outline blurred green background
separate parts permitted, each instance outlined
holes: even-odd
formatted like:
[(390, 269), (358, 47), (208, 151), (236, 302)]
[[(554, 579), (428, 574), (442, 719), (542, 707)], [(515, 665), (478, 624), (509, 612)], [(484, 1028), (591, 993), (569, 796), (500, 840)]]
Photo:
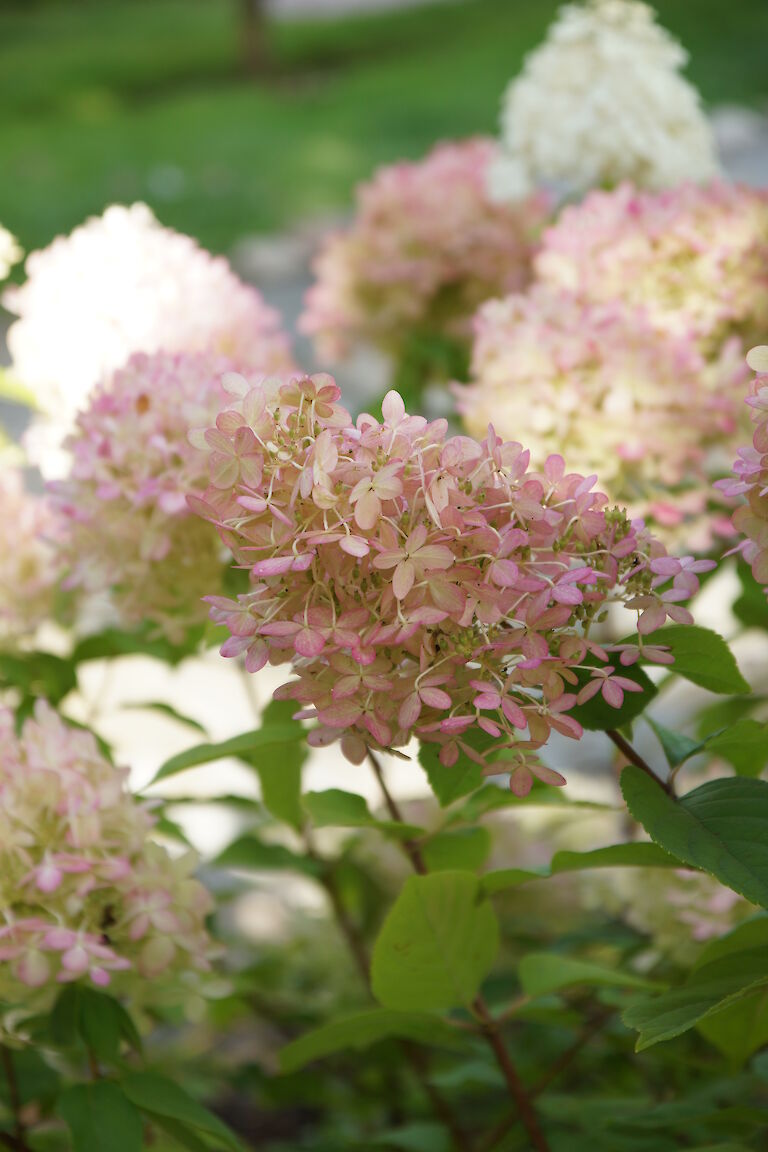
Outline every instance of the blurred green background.
[[(473, 0), (325, 19), (267, 20), (261, 44), (263, 59), (249, 71), (245, 57), (245, 0), (0, 0), (0, 221), (17, 234), (26, 250), (44, 244), (113, 201), (146, 200), (164, 222), (195, 235), (211, 249), (225, 251), (242, 235), (282, 228), (296, 220), (346, 210), (354, 184), (382, 161), (418, 156), (437, 138), (495, 131), (500, 95), (526, 53), (542, 38), (559, 0)], [(708, 103), (739, 103), (763, 107), (768, 100), (768, 0), (658, 0), (661, 21), (683, 40), (691, 55), (689, 73)]]

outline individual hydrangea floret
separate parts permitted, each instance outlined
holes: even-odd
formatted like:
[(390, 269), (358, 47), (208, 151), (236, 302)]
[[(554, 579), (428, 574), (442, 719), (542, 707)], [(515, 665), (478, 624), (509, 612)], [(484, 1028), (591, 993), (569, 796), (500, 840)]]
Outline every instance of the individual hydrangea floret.
[(552, 285), (579, 292), (588, 300), (599, 303), (616, 300), (644, 308), (650, 321), (661, 330), (694, 337), (706, 357), (717, 357), (727, 339), (738, 337), (748, 349), (768, 327), (768, 191), (719, 182), (703, 187), (688, 184), (657, 194), (638, 191), (627, 183), (609, 192), (593, 191), (581, 204), (565, 207), (556, 224), (545, 233), (536, 263), (537, 277)]
[(0, 709), (0, 1002), (37, 1011), (48, 1005), (63, 984), (80, 980), (136, 998), (143, 1003), (177, 993), (181, 1004), (194, 991), (195, 975), (209, 970), (212, 950), (204, 922), (211, 905), (206, 889), (191, 875), (196, 861), (190, 854), (174, 859), (151, 838), (154, 817), (126, 791), (126, 770), (115, 768), (100, 751), (92, 734), (66, 726), (47, 704), (40, 702), (18, 737), (10, 711)]
[(52, 539), (55, 519), (46, 500), (25, 490), (21, 473), (16, 468), (0, 468), (0, 628), (0, 649), (13, 648), (30, 639), (41, 624), (52, 616), (55, 596), (61, 573)]
[(687, 58), (686, 52), (656, 21), (652, 7), (634, 0), (594, 0), (586, 4), (568, 4), (561, 9), (543, 44), (526, 58), (521, 74), (512, 81), (504, 97), (501, 122), (502, 152), (490, 172), (490, 187), (496, 198), (513, 201), (543, 182), (555, 182), (571, 193), (630, 179), (640, 187), (655, 189), (675, 186), (686, 180), (706, 181), (719, 173), (712, 133), (702, 110), (698, 93), (679, 73)]
[(259, 291), (236, 278), (225, 258), (211, 256), (190, 237), (162, 227), (144, 204), (114, 206), (26, 259), (27, 281), (6, 291), (2, 303), (18, 317), (7, 333), (14, 377), (33, 392), (37, 406), (55, 424), (56, 436), (41, 437), (42, 446), (63, 439), (75, 414), (100, 379), (124, 364), (133, 352), (213, 352), (233, 358), (243, 370), (280, 371), (291, 367), (289, 347), (277, 313), (266, 305)]
[[(535, 285), (526, 293), (486, 303), (477, 315), (471, 386), (456, 389), (459, 409), (470, 434), (480, 437), (491, 420), (501, 437), (519, 437), (530, 449), (533, 466), (540, 469), (550, 454), (561, 450), (571, 466), (584, 475), (595, 473), (612, 500), (653, 521), (654, 531), (698, 549), (707, 547), (718, 522), (707, 516), (713, 478), (722, 473), (722, 457), (734, 439), (743, 399), (740, 365), (733, 379), (705, 364), (692, 338), (655, 329), (643, 310), (615, 302), (591, 304), (574, 293), (545, 285)], [(728, 533), (728, 517), (723, 513), (721, 530)]]
[[(244, 655), (252, 673), (268, 662), (290, 665), (296, 676), (277, 693), (296, 702), (302, 716), (320, 721), (309, 737), (317, 745), (341, 738), (344, 754), (359, 763), (370, 749), (399, 750), (413, 737), (438, 743), (440, 760), (450, 766), (462, 751), (488, 766), (496, 753), (510, 749), (513, 788), (524, 795), (535, 776), (559, 785), (564, 778), (532, 757), (553, 730), (578, 739), (582, 728), (569, 714), (587, 685), (597, 681), (609, 705), (620, 706), (625, 691), (640, 690), (631, 678), (608, 672), (609, 652), (590, 636), (590, 626), (612, 602), (620, 602), (636, 612), (641, 638), (660, 627), (668, 615), (682, 623), (692, 619), (681, 603), (699, 586), (695, 573), (668, 558), (662, 545), (594, 490), (595, 478), (566, 472), (563, 458), (552, 454), (539, 472), (529, 470), (529, 453), (518, 443), (503, 443), (491, 427), (483, 443), (461, 436), (447, 437), (447, 423), (408, 415), (397, 392), (385, 397), (382, 423), (364, 413), (353, 425), (331, 377), (317, 376), (284, 384), (229, 381), (241, 394), (218, 418), (215, 426), (194, 438), (209, 450), (211, 483), (203, 499), (191, 498), (198, 513), (216, 523), (239, 564), (251, 570), (252, 589), (235, 600), (212, 596), (212, 618), (231, 630), (223, 655)], [(638, 658), (638, 645), (626, 645), (620, 661), (627, 666)], [(490, 745), (481, 756), (472, 745), (477, 734)]]
[(549, 214), (549, 199), (540, 193), (513, 207), (493, 203), (486, 192), (487, 170), (497, 150), (490, 140), (475, 138), (460, 142), (439, 144), (422, 161), (400, 163), (380, 168), (370, 182), (358, 188), (355, 220), (349, 229), (328, 238), (315, 263), (316, 284), (309, 290), (300, 330), (315, 337), (320, 353), (334, 360), (357, 342), (369, 342), (395, 355), (413, 332), (467, 338), (473, 312), (480, 303), (491, 296), (523, 288), (530, 278), (533, 247)]
[(0, 225), (0, 281), (4, 280), (8, 275), (12, 266), (20, 260), (22, 255), (22, 251), (18, 245), (13, 235)]
[(746, 538), (739, 549), (751, 567), (755, 580), (768, 590), (768, 346), (760, 346), (752, 349), (747, 358), (750, 366), (757, 374), (752, 384), (746, 401), (751, 410), (754, 431), (752, 445), (741, 448), (733, 469), (736, 479), (719, 482), (717, 486), (729, 496), (744, 496), (747, 500), (737, 508), (733, 516), (733, 523), (736, 530)]
[(75, 428), (66, 445), (73, 459), (69, 477), (50, 486), (61, 521), (60, 556), (68, 571), (68, 584), (94, 594), (109, 590), (121, 623), (132, 625), (149, 619), (172, 638), (205, 619), (206, 609), (201, 597), (221, 580), (223, 552), (217, 533), (189, 512), (186, 495), (206, 488), (208, 459), (188, 442), (189, 429), (211, 421), (228, 399), (220, 380), (231, 367), (229, 360), (211, 354), (163, 354), (137, 354), (95, 389), (88, 407), (78, 415)]

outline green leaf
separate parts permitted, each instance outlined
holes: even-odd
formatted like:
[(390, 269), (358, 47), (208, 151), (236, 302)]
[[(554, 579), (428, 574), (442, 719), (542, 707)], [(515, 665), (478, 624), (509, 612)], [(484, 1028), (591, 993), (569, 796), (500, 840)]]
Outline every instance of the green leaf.
[(535, 880), (546, 878), (551, 874), (547, 866), (543, 866), (539, 869), (510, 868), (491, 871), (482, 877), (480, 881), (483, 893), (489, 896), (501, 891), (517, 887)]
[[(41, 1053), (32, 1047), (17, 1049), (6, 1048), (7, 1056), (12, 1063), (19, 1100), (22, 1105), (34, 1102), (39, 1106), (53, 1099), (58, 1095), (61, 1079), (57, 1071), (47, 1064)], [(7, 1077), (0, 1073), (0, 1102), (11, 1107), (11, 1099)]]
[(639, 841), (604, 847), (585, 852), (559, 851), (553, 857), (551, 869), (553, 874), (578, 870), (611, 867), (652, 867), (679, 868), (684, 866), (680, 860), (652, 842)]
[(175, 644), (158, 634), (154, 625), (146, 625), (139, 629), (128, 631), (113, 628), (85, 637), (76, 644), (72, 653), (72, 659), (75, 664), (96, 659), (107, 659), (136, 654), (149, 656), (175, 667), (198, 649), (205, 630), (204, 625), (189, 630), (181, 644)]
[(410, 1040), (420, 1044), (451, 1048), (461, 1044), (463, 1039), (456, 1029), (426, 1013), (391, 1011), (382, 1007), (333, 1020), (292, 1042), (282, 1049), (279, 1057), (281, 1070), (285, 1073), (297, 1071), (312, 1062), (349, 1048), (363, 1050), (384, 1039), (395, 1038)]
[(454, 869), (470, 871), (477, 871), (483, 866), (490, 852), (492, 844), (491, 833), (485, 828), (480, 826), (441, 832), (429, 839), (422, 847), (422, 854), (429, 871), (433, 872)]
[(151, 1119), (154, 1126), (166, 1132), (177, 1144), (191, 1152), (210, 1152), (210, 1145), (198, 1137), (195, 1131), (182, 1123), (153, 1113)]
[(696, 1029), (722, 1053), (738, 1065), (743, 1065), (750, 1056), (768, 1043), (768, 989), (762, 988), (699, 1022)]
[(702, 949), (693, 966), (695, 970), (725, 956), (762, 947), (768, 948), (768, 913), (758, 912), (723, 935), (708, 942)]
[(482, 767), (461, 751), (455, 764), (448, 767), (439, 762), (439, 746), (432, 743), (421, 743), (419, 751), (419, 761), (426, 774), (431, 788), (441, 807), (446, 807), (458, 799), (472, 792), (480, 786), (484, 780)]
[(426, 1122), (416, 1122), (386, 1131), (376, 1136), (373, 1141), (375, 1146), (400, 1150), (404, 1152), (451, 1152), (454, 1146), (446, 1129), (441, 1124)]
[(485, 1088), (504, 1089), (505, 1081), (493, 1059), (481, 1059), (477, 1055), (472, 1058), (461, 1061), (454, 1061), (452, 1066), (443, 1070), (436, 1070), (431, 1073), (430, 1080), (438, 1087), (450, 1091), (462, 1090), (469, 1086), (476, 1086)]
[(65, 1048), (74, 1045), (79, 1035), (80, 1003), (81, 985), (73, 983), (66, 985), (58, 995), (51, 1011), (50, 1022), (50, 1030), (51, 1038), (56, 1046)]
[(10, 653), (0, 652), (0, 686), (17, 688), (23, 696), (34, 698), (42, 697), (55, 705), (77, 687), (77, 681), (73, 663), (50, 653), (36, 652)]
[[(258, 758), (248, 757), (249, 761), (256, 770), (259, 777), (263, 804), (272, 815), (297, 830), (303, 826), (305, 818), (301, 803), (301, 771), (307, 752), (303, 734), (301, 744), (295, 740), (284, 743), (267, 741), (261, 748)], [(277, 729), (262, 729), (263, 735), (267, 736)]]
[(543, 879), (559, 873), (607, 867), (651, 867), (680, 868), (686, 865), (653, 842), (631, 842), (583, 852), (561, 851), (555, 853), (550, 866), (532, 870), (515, 868), (492, 871), (481, 878), (482, 889), (489, 895), (530, 881)]
[[(608, 664), (590, 659), (584, 662), (602, 667), (613, 666), (619, 675), (636, 683), (642, 690), (638, 692), (625, 692), (622, 707), (617, 709), (608, 704), (600, 692), (586, 703), (572, 708), (568, 714), (586, 729), (602, 731), (624, 727), (644, 712), (657, 693), (657, 688), (638, 664), (627, 667), (620, 665), (619, 654), (613, 653)], [(589, 672), (583, 669), (577, 672), (578, 683), (573, 690), (577, 691), (592, 679)]]
[(545, 996), (565, 988), (577, 985), (653, 988), (659, 985), (632, 973), (553, 953), (528, 953), (521, 961), (519, 967), (520, 980), (524, 992), (531, 997)]
[(179, 711), (169, 704), (161, 701), (146, 701), (142, 702), (132, 702), (121, 705), (124, 710), (152, 711), (165, 716), (197, 731), (203, 735), (207, 735), (205, 727), (195, 719)]
[(709, 873), (753, 903), (768, 907), (768, 782), (744, 778), (712, 780), (675, 801), (635, 766), (630, 765), (622, 772), (621, 787), (630, 813), (646, 830), (655, 842), (684, 862)]
[(748, 716), (762, 703), (762, 697), (751, 695), (745, 696), (717, 698), (707, 706), (701, 709), (696, 718), (696, 730), (700, 738), (709, 740), (715, 735), (732, 726), (739, 720)]
[(300, 855), (281, 845), (262, 841), (252, 833), (246, 833), (226, 847), (213, 862), (215, 866), (260, 871), (289, 870), (312, 876), (318, 876), (322, 869), (320, 864), (308, 856)]
[(697, 740), (675, 731), (667, 728), (650, 717), (645, 717), (646, 721), (652, 729), (660, 743), (670, 768), (674, 768), (704, 749), (707, 740)]
[(58, 1046), (71, 1047), (79, 1036), (100, 1062), (112, 1062), (118, 1057), (121, 1039), (136, 1051), (142, 1051), (142, 1041), (134, 1023), (126, 1009), (112, 996), (80, 983), (66, 985), (58, 997), (51, 1013), (50, 1030), (52, 1039)]
[(140, 1114), (118, 1085), (105, 1080), (100, 1080), (92, 1083), (76, 1085), (65, 1090), (58, 1100), (58, 1110), (69, 1128), (72, 1138), (73, 1152), (133, 1152), (142, 1152), (142, 1124)]
[(473, 794), (453, 813), (449, 815), (447, 824), (460, 822), (472, 824), (490, 812), (509, 807), (523, 807), (528, 811), (534, 806), (580, 808), (596, 811), (614, 812), (619, 811), (615, 806), (595, 801), (572, 800), (566, 790), (555, 788), (535, 782), (528, 796), (522, 799), (514, 795), (508, 786), (488, 783)]
[(675, 659), (671, 671), (712, 692), (726, 695), (748, 693), (750, 686), (739, 671), (735, 658), (725, 640), (715, 632), (695, 625), (669, 625), (642, 638), (644, 644), (667, 646)]
[(84, 985), (80, 988), (78, 1029), (88, 1048), (100, 1062), (113, 1062), (118, 1055), (122, 1036), (120, 1014), (120, 1007), (115, 1000)]
[[(298, 830), (303, 826), (305, 818), (301, 802), (301, 772), (308, 755), (305, 730), (300, 722), (292, 718), (295, 710), (295, 702), (272, 700), (263, 711), (261, 732), (269, 746), (268, 733), (277, 733), (280, 739), (273, 741), (272, 755), (259, 754), (255, 756), (243, 758), (255, 768), (259, 777), (264, 805), (273, 816)], [(293, 742), (286, 738), (289, 733), (293, 733)]]
[(175, 1081), (151, 1072), (128, 1072), (120, 1082), (127, 1097), (143, 1111), (155, 1116), (167, 1118), (188, 1126), (197, 1132), (213, 1137), (234, 1152), (242, 1152), (242, 1144), (221, 1120), (192, 1097)]
[[(768, 1042), (768, 988), (761, 988), (697, 1024), (697, 1030), (734, 1063), (741, 1065), (755, 1052)], [(768, 915), (759, 913), (722, 936), (708, 943), (696, 959), (693, 971), (734, 953), (768, 947)]]
[(240, 734), (227, 740), (216, 743), (202, 743), (172, 757), (164, 762), (151, 782), (152, 784), (176, 775), (191, 768), (227, 757), (238, 757), (252, 764), (252, 756), (268, 748), (279, 748), (283, 745), (290, 745), (297, 741), (296, 729), (292, 726), (285, 726), (254, 730)]
[(472, 1002), (494, 961), (498, 947), (498, 925), (490, 904), (483, 898), (478, 879), (469, 872), (446, 871), (437, 874), (409, 877), (384, 923), (374, 948), (371, 972), (373, 994), (382, 1005), (396, 1010), (438, 1012)]
[(156, 819), (153, 829), (153, 833), (167, 838), (183, 845), (188, 848), (192, 847), (191, 842), (181, 826), (175, 821), (166, 815), (160, 814)]
[(740, 776), (758, 777), (768, 762), (768, 725), (760, 723), (754, 719), (742, 718), (725, 731), (714, 735), (707, 743), (708, 751), (728, 761)]
[(636, 1002), (628, 1007), (623, 1016), (625, 1024), (641, 1033), (636, 1048), (640, 1051), (661, 1041), (670, 1039), (687, 1031), (700, 1021), (721, 1011), (758, 988), (768, 983), (768, 971), (765, 960), (765, 950), (761, 948), (727, 955), (694, 970), (686, 984), (654, 998)]
[(371, 827), (392, 835), (406, 838), (420, 835), (424, 830), (419, 826), (375, 819), (370, 812), (365, 799), (361, 796), (338, 789), (331, 789), (321, 792), (307, 792), (302, 799), (303, 805), (316, 828), (329, 826), (354, 828)]
[(732, 610), (737, 619), (751, 628), (760, 628), (768, 631), (768, 601), (763, 587), (756, 582), (749, 565), (741, 559), (737, 565), (737, 571), (742, 590), (741, 594), (732, 606)]

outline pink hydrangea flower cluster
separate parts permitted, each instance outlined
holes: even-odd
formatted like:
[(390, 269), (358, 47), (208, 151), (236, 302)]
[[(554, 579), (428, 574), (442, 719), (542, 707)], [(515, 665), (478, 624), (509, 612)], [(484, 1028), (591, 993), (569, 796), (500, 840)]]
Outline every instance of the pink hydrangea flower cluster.
[(104, 758), (91, 734), (68, 726), (42, 701), (17, 737), (11, 712), (0, 709), (0, 1002), (30, 1007), (36, 989), (41, 1001), (49, 1001), (63, 983), (82, 980), (140, 997), (168, 996), (171, 986), (186, 994), (196, 975), (210, 968), (211, 944), (203, 921), (211, 907), (207, 890), (191, 875), (195, 862), (191, 854), (175, 859), (150, 839), (153, 816), (125, 790), (126, 770), (116, 769)]
[[(611, 499), (627, 506), (631, 514), (653, 519), (654, 530), (672, 541), (682, 537), (694, 548), (707, 547), (714, 524), (706, 514), (715, 476), (722, 474), (722, 458), (736, 438), (736, 414), (744, 404), (740, 364), (732, 378), (706, 364), (691, 337), (655, 329), (644, 310), (616, 301), (590, 303), (569, 290), (536, 283), (527, 293), (487, 302), (477, 315), (471, 386), (456, 389), (459, 410), (471, 435), (480, 436), (491, 420), (502, 437), (519, 437), (530, 449), (533, 466), (540, 469), (550, 454), (560, 450), (573, 468), (586, 475), (596, 473)], [(721, 531), (729, 531), (728, 515), (722, 515)]]
[(276, 312), (267, 306), (258, 290), (240, 281), (224, 258), (211, 256), (190, 237), (162, 227), (145, 204), (114, 206), (26, 259), (27, 280), (20, 286), (7, 289), (2, 302), (18, 318), (7, 332), (13, 375), (33, 392), (37, 407), (51, 419), (60, 438), (40, 432), (41, 453), (62, 439), (97, 381), (123, 365), (133, 352), (212, 352), (231, 357), (244, 369), (275, 372), (291, 368), (289, 345)]
[(768, 589), (768, 346), (753, 348), (748, 357), (748, 363), (758, 374), (751, 385), (747, 403), (751, 408), (754, 431), (752, 445), (741, 448), (733, 469), (736, 479), (719, 482), (717, 486), (730, 496), (746, 496), (746, 501), (737, 508), (733, 516), (733, 525), (746, 539), (739, 549), (750, 564), (756, 581)]
[(20, 471), (10, 468), (0, 468), (0, 603), (0, 649), (14, 648), (31, 637), (42, 623), (53, 615), (53, 602), (61, 573), (51, 539), (55, 519), (45, 499), (25, 491)]
[[(366, 413), (352, 423), (330, 376), (251, 386), (235, 376), (227, 385), (241, 396), (219, 415), (215, 427), (194, 436), (209, 451), (211, 483), (204, 497), (190, 499), (198, 513), (216, 523), (240, 565), (250, 570), (253, 588), (235, 600), (212, 596), (212, 618), (231, 630), (223, 655), (245, 655), (248, 671), (288, 662), (297, 676), (277, 693), (297, 702), (302, 716), (320, 720), (309, 739), (317, 745), (338, 739), (351, 761), (360, 762), (368, 750), (403, 748), (413, 736), (440, 744), (440, 761), (450, 766), (462, 751), (486, 764), (500, 750), (510, 750), (513, 787), (523, 795), (531, 786), (533, 774), (558, 785), (565, 780), (530, 756), (555, 730), (578, 739), (582, 728), (568, 712), (595, 690), (616, 707), (637, 685), (609, 664), (608, 651), (590, 636), (590, 627), (613, 601), (636, 611), (641, 637), (658, 628), (668, 615), (681, 622), (692, 619), (681, 604), (698, 586), (695, 570), (667, 556), (664, 547), (594, 490), (595, 478), (566, 472), (562, 458), (553, 454), (538, 472), (529, 471), (529, 454), (517, 443), (503, 443), (491, 428), (483, 443), (461, 436), (447, 438), (447, 423), (408, 415), (397, 393), (386, 395), (381, 423)], [(489, 739), (483, 757), (468, 742), (474, 731)], [(638, 646), (628, 645), (620, 657), (626, 666), (638, 658)]]
[(96, 389), (87, 408), (78, 415), (75, 430), (67, 442), (73, 461), (68, 479), (49, 485), (61, 520), (60, 554), (70, 585), (94, 594), (108, 590), (122, 623), (132, 625), (150, 619), (172, 638), (207, 617), (202, 595), (220, 583), (224, 553), (217, 533), (189, 512), (186, 494), (204, 489), (207, 483), (207, 458), (188, 441), (189, 429), (213, 420), (228, 398), (220, 382), (231, 362), (211, 354), (138, 353)]
[(702, 186), (687, 184), (656, 193), (638, 191), (626, 183), (611, 191), (594, 191), (579, 204), (565, 208), (554, 226), (545, 233), (536, 263), (537, 276), (548, 283), (581, 292), (588, 300), (599, 302), (618, 300), (645, 308), (651, 322), (664, 330), (694, 337), (706, 356), (717, 355), (728, 337), (741, 337), (747, 349), (768, 327), (768, 192), (721, 181)]
[(487, 192), (488, 171), (498, 147), (489, 139), (475, 138), (459, 142), (439, 144), (421, 161), (381, 167), (370, 182), (359, 187), (355, 220), (348, 230), (328, 238), (315, 263), (316, 282), (308, 293), (300, 330), (315, 337), (321, 354), (332, 359), (342, 355), (354, 342), (369, 342), (396, 353), (408, 335), (416, 330), (467, 338), (473, 312), (480, 303), (491, 296), (521, 289), (530, 279), (533, 247), (550, 213), (549, 199), (535, 194), (513, 205), (496, 204)]

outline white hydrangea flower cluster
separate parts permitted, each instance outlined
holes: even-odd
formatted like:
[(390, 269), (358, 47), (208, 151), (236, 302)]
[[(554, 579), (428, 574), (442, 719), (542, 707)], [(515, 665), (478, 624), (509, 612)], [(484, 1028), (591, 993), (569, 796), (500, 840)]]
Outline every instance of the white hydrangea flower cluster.
[(3, 305), (19, 318), (9, 328), (8, 341), (14, 378), (33, 392), (37, 406), (47, 418), (28, 444), (29, 452), (48, 478), (66, 469), (56, 452), (97, 382), (126, 363), (133, 352), (209, 352), (229, 357), (241, 370), (256, 370), (269, 374), (291, 369), (290, 346), (276, 311), (266, 305), (258, 290), (240, 281), (224, 258), (211, 256), (190, 237), (162, 227), (145, 204), (138, 203), (128, 207), (115, 205), (26, 259), (27, 281), (4, 292)]
[(718, 168), (713, 136), (702, 110), (698, 93), (680, 73), (688, 57), (683, 47), (656, 22), (653, 8), (637, 0), (591, 0), (586, 4), (568, 4), (561, 9), (543, 44), (526, 59), (521, 74), (512, 81), (504, 97), (502, 112), (502, 153), (489, 175), (492, 194), (500, 200), (514, 200), (527, 195), (540, 182), (553, 182), (573, 193), (630, 179), (636, 186), (657, 190), (687, 181), (705, 181), (717, 176)]

